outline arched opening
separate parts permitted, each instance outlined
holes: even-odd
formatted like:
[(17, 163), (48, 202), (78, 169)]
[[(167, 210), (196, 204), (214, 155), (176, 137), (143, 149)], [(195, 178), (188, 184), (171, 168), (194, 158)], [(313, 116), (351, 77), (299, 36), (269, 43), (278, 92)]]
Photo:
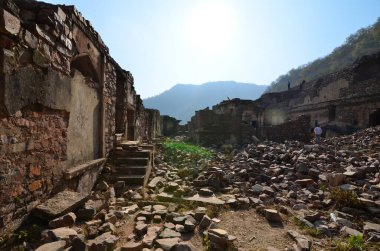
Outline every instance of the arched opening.
[(74, 57), (72, 61), (71, 62), (71, 68), (74, 68), (81, 72), (83, 76), (90, 78), (94, 81), (94, 82), (99, 83), (99, 77), (95, 67), (91, 59), (88, 54), (83, 53)]
[(369, 119), (369, 126), (375, 126), (380, 125), (380, 108), (378, 108), (378, 109), (370, 114)]

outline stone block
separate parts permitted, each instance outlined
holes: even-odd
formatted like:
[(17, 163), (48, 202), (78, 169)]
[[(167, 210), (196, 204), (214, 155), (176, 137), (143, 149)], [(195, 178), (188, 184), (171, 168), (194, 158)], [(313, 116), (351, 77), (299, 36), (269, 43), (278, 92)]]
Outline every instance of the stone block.
[(17, 35), (19, 32), (21, 27), (20, 25), (20, 21), (18, 18), (7, 11), (3, 9), (0, 9), (0, 32), (5, 34), (8, 35)]
[(66, 245), (66, 241), (62, 240), (59, 240), (61, 241), (57, 241), (48, 243), (42, 245), (36, 249), (34, 250), (37, 251), (57, 251), (64, 250), (64, 248)]
[(37, 206), (32, 212), (35, 216), (44, 220), (50, 220), (58, 217), (72, 211), (77, 208), (84, 204), (87, 199), (87, 196), (76, 192), (66, 190), (59, 193), (52, 198), (48, 200), (44, 203)]

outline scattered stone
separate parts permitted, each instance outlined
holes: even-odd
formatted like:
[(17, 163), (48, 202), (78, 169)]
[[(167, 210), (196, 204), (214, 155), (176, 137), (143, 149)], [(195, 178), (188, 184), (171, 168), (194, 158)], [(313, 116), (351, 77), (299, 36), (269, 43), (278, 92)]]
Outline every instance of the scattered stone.
[(125, 244), (121, 247), (120, 247), (119, 251), (141, 251), (143, 248), (143, 244), (140, 242), (129, 242)]
[(312, 243), (310, 239), (309, 239), (305, 236), (300, 234), (297, 232), (292, 230), (288, 230), (288, 234), (296, 241), (297, 245), (296, 247), (300, 250), (303, 251), (307, 251), (311, 249), (311, 247)]
[(364, 222), (364, 228), (363, 226), (364, 236), (366, 236), (369, 234), (367, 233), (373, 232), (380, 233), (380, 224), (376, 224), (371, 222)]
[(181, 237), (181, 234), (176, 231), (175, 231), (171, 229), (166, 228), (160, 233), (159, 237), (162, 238), (170, 238)]
[(157, 239), (156, 242), (158, 247), (163, 249), (165, 251), (170, 251), (175, 245), (179, 243), (180, 239), (178, 238), (166, 238), (164, 239)]
[(279, 212), (277, 210), (271, 209), (266, 209), (264, 210), (265, 214), (265, 217), (269, 222), (282, 223), (282, 219)]
[(49, 227), (52, 228), (68, 227), (72, 227), (74, 224), (76, 219), (76, 215), (73, 213), (71, 212), (67, 214), (56, 219), (50, 221), (49, 223)]
[(199, 225), (199, 228), (202, 229), (206, 229), (210, 226), (212, 222), (211, 218), (210, 218), (206, 215), (204, 215)]
[(345, 226), (341, 228), (340, 232), (345, 235), (352, 236), (362, 236), (364, 235), (360, 232), (352, 228), (350, 228), (346, 226)]
[(78, 236), (78, 234), (74, 229), (65, 227), (60, 227), (62, 228), (58, 228), (50, 230), (49, 229), (48, 235), (52, 237), (53, 240), (63, 240), (67, 242), (65, 243), (71, 243), (71, 242), (74, 238)]
[(103, 181), (101, 181), (97, 184), (96, 189), (96, 190), (103, 191), (107, 191), (109, 188), (109, 184), (108, 186), (107, 182)]
[(214, 194), (210, 189), (204, 188), (202, 188), (200, 189), (198, 194), (201, 196), (206, 197), (210, 197), (214, 195)]
[(162, 186), (163, 183), (162, 182), (163, 178), (161, 177), (155, 177), (149, 182), (148, 186), (149, 188), (154, 189), (159, 187)]
[(58, 241), (47, 243), (42, 245), (36, 249), (34, 250), (37, 251), (63, 251), (65, 246), (66, 246), (66, 241), (62, 240), (59, 241)]
[(346, 176), (342, 173), (336, 173), (332, 174), (328, 174), (327, 176), (327, 179), (329, 183), (329, 185), (335, 187), (340, 185), (343, 184), (346, 178)]
[(93, 251), (104, 250), (109, 251), (114, 250), (115, 247), (119, 239), (119, 238), (109, 232), (107, 232), (97, 237), (93, 240), (88, 241), (87, 245), (89, 250), (89, 251)]
[(147, 233), (144, 237), (142, 241), (144, 247), (151, 248), (152, 248), (155, 240), (157, 239), (159, 231), (160, 231), (160, 227), (154, 226), (147, 228)]
[(144, 236), (142, 235), (146, 234), (148, 227), (148, 225), (143, 222), (137, 222), (135, 227), (135, 231), (138, 236)]

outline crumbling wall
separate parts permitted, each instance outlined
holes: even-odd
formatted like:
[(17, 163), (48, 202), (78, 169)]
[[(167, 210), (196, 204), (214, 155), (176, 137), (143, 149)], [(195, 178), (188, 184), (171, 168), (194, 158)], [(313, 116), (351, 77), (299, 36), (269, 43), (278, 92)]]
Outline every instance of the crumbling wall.
[(338, 123), (342, 123), (360, 128), (366, 128), (369, 124), (369, 117), (372, 112), (380, 107), (380, 53), (361, 58), (350, 67), (338, 72), (332, 73), (306, 84), (305, 90), (301, 91), (298, 97), (288, 101), (289, 105), (291, 118), (295, 118), (300, 115), (305, 114), (310, 115), (312, 123), (316, 120), (323, 125)]
[(148, 132), (147, 125), (148, 121), (147, 114), (145, 111), (142, 100), (140, 96), (141, 95), (136, 95), (136, 124), (135, 139), (139, 141), (144, 141), (148, 140)]
[(61, 110), (56, 110), (39, 105), (31, 105), (22, 109), (22, 111), (18, 111), (10, 117), (2, 118), (0, 124), (0, 193), (0, 229), (3, 230), (16, 228), (31, 209), (35, 206), (53, 190), (61, 185), (61, 171), (66, 166), (67, 152), (67, 133), (69, 116), (68, 112)]
[[(98, 34), (73, 6), (60, 6), (27, 0), (0, 0), (0, 180), (0, 230), (6, 232), (15, 228), (33, 207), (53, 194), (69, 187), (81, 192), (89, 190), (101, 168), (97, 164), (75, 174), (75, 182), (69, 174), (64, 180), (64, 175), (73, 167), (92, 160), (107, 156), (114, 146), (116, 129), (123, 128), (127, 131), (126, 124), (134, 126), (138, 120), (140, 130), (137, 134), (139, 139), (145, 137), (146, 125), (144, 108), (141, 101), (137, 106), (132, 75), (122, 69), (110, 56), (107, 48)], [(86, 189), (78, 187), (78, 180), (85, 180), (89, 183)], [(139, 117), (128, 122), (128, 112), (135, 114)], [(121, 114), (115, 112), (121, 107)]]
[(248, 100), (233, 99), (221, 102), (220, 104), (213, 106), (212, 110), (208, 109), (201, 110), (196, 112), (195, 116), (193, 116), (189, 125), (189, 136), (195, 143), (208, 146), (212, 145), (233, 144), (242, 144), (251, 142), (252, 136), (257, 134), (258, 124), (259, 126), (260, 109), (255, 102)]
[(160, 118), (160, 114), (159, 110), (153, 109), (145, 109), (146, 114), (147, 118), (147, 137), (150, 139), (154, 139), (160, 136), (162, 136), (162, 127)]
[[(352, 66), (341, 71), (332, 73), (318, 79), (305, 83), (301, 88), (297, 87), (283, 92), (275, 93), (267, 93), (251, 103), (233, 100), (224, 101), (211, 109), (207, 109), (196, 112), (188, 126), (190, 137), (196, 142), (203, 144), (220, 144), (220, 142), (244, 142), (250, 131), (239, 125), (250, 120), (255, 129), (254, 134), (260, 138), (266, 138), (277, 141), (296, 139), (306, 142), (310, 141), (310, 132), (316, 122), (322, 125), (328, 135), (351, 132), (356, 129), (380, 124), (380, 53), (358, 59)], [(254, 120), (249, 119), (254, 116)], [(242, 135), (245, 130), (246, 135)]]
[(162, 135), (165, 136), (172, 136), (178, 133), (179, 125), (180, 120), (177, 120), (176, 118), (168, 116), (169, 115), (164, 115), (160, 117), (161, 122), (160, 122), (162, 125)]
[(303, 115), (294, 120), (288, 121), (283, 123), (279, 125), (274, 125), (263, 128), (264, 134), (263, 132), (262, 138), (278, 142), (283, 142), (286, 140), (297, 140), (303, 142), (309, 142), (313, 134), (312, 131), (313, 127), (310, 126), (310, 117)]

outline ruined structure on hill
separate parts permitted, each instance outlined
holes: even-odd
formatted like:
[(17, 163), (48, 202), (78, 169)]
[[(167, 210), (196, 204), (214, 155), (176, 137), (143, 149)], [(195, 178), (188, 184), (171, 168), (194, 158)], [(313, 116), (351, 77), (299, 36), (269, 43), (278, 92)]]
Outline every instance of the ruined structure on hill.
[(90, 191), (103, 164), (110, 151), (115, 147), (115, 134), (123, 135), (123, 139), (134, 141), (149, 139), (161, 135), (160, 117), (158, 111), (152, 110), (146, 111), (139, 95), (135, 93), (133, 77), (130, 72), (124, 70), (114, 61), (100, 36), (73, 6), (60, 6), (27, 0), (0, 0), (0, 7), (0, 155), (0, 230), (5, 231), (16, 228), (30, 210), (50, 196), (68, 187), (85, 193)]
[[(250, 139), (250, 135), (255, 135), (259, 137), (275, 140), (296, 139), (306, 142), (311, 138), (310, 130), (316, 122), (321, 124), (327, 136), (331, 135), (348, 133), (358, 128), (364, 128), (380, 124), (380, 53), (363, 57), (355, 62), (352, 66), (341, 71), (333, 73), (283, 92), (275, 93), (267, 93), (255, 101), (239, 100), (224, 101), (211, 109), (197, 111), (189, 124), (190, 136), (196, 142), (204, 144), (243, 143)], [(251, 129), (246, 128), (246, 125), (251, 125)], [(254, 115), (248, 118), (247, 114)]]

